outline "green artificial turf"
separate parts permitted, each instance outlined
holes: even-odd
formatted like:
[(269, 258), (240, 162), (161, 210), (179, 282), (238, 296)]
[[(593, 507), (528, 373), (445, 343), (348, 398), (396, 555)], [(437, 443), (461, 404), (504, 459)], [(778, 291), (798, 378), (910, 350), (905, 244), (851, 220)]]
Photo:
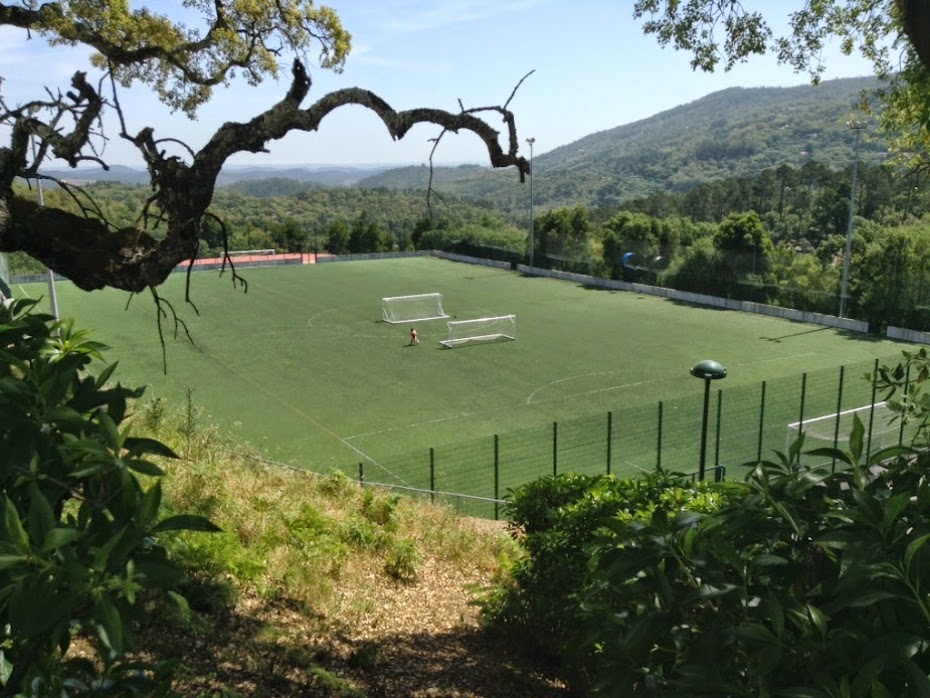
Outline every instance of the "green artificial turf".
[[(199, 316), (183, 301), (185, 275), (174, 275), (159, 290), (186, 322), (194, 342), (175, 337), (171, 316), (162, 323), (167, 339), (167, 375), (163, 374), (155, 307), (149, 294), (134, 297), (126, 310), (127, 294), (112, 291), (80, 292), (68, 283), (58, 284), (60, 311), (112, 347), (106, 358), (121, 362), (117, 375), (125, 385), (149, 385), (146, 397), (163, 396), (180, 407), (188, 391), (207, 417), (273, 460), (324, 472), (336, 467), (355, 474), (360, 462), (367, 479), (491, 496), (539, 474), (567, 469), (605, 471), (628, 474), (660, 465), (683, 470), (697, 469), (704, 384), (688, 374), (691, 365), (710, 357), (728, 368), (727, 379), (712, 383), (708, 461), (738, 464), (757, 453), (762, 428), (764, 456), (785, 446), (788, 422), (863, 403), (870, 398), (870, 387), (860, 378), (876, 358), (893, 361), (907, 344), (768, 317), (694, 306), (634, 293), (588, 288), (576, 283), (524, 276), (512, 271), (422, 257), (243, 270), (249, 292), (235, 291), (228, 275), (200, 271), (191, 276), (191, 291)], [(517, 341), (443, 348), (447, 330), (444, 319), (415, 323), (422, 342), (409, 348), (409, 326), (381, 322), (380, 298), (441, 291), (445, 310), (457, 320), (516, 313)], [(46, 293), (42, 283), (22, 286), (31, 295)], [(839, 395), (839, 366), (846, 366), (843, 396)], [(799, 398), (804, 373), (808, 385), (803, 407)], [(495, 433), (499, 476), (494, 487)], [(717, 410), (721, 415), (719, 443), (716, 437)], [(656, 424), (660, 408), (663, 416), (661, 436)], [(607, 454), (608, 418), (613, 441)]]

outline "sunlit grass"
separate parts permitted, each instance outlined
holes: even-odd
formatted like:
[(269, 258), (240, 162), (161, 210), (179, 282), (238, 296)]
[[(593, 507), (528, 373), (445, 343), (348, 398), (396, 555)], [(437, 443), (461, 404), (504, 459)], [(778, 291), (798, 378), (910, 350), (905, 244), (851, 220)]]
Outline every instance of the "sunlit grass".
[(170, 511), (204, 514), (224, 530), (220, 533), (179, 535), (172, 550), (185, 561), (195, 575), (228, 581), (232, 597), (237, 590), (250, 589), (269, 601), (285, 599), (333, 625), (351, 625), (378, 610), (366, 599), (375, 585), (416, 583), (424, 566), (433, 561), (491, 581), (518, 554), (516, 544), (502, 526), (496, 534), (478, 533), (473, 526), (446, 507), (376, 489), (363, 487), (337, 472), (327, 476), (265, 464), (227, 438), (192, 405), (173, 411), (158, 402), (136, 415), (137, 428), (149, 432), (172, 447), (182, 458), (165, 462), (164, 497)]

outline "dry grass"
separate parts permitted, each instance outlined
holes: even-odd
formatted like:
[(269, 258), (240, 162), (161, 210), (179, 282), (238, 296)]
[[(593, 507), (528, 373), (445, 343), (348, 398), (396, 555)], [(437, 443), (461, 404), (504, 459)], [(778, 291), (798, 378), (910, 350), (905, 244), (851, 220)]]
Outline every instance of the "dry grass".
[(233, 452), (213, 429), (176, 429), (196, 422), (190, 418), (168, 422), (160, 416), (148, 426), (186, 458), (166, 463), (165, 498), (172, 510), (206, 514), (225, 531), (220, 534), (185, 534), (177, 539), (176, 551), (196, 569), (198, 582), (187, 589), (198, 618), (181, 624), (173, 620), (147, 634), (147, 652), (184, 658), (176, 687), (187, 696), (450, 696), (473, 697), (564, 695), (559, 686), (512, 662), (481, 628), (477, 601), (504, 574), (519, 550), (503, 524), (462, 518), (446, 508), (362, 487), (341, 475), (321, 476), (271, 467)]

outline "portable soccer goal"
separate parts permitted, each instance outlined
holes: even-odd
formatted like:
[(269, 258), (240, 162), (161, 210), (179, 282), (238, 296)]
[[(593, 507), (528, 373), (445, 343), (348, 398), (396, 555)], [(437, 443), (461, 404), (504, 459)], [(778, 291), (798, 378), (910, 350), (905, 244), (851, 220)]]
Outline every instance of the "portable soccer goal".
[(516, 340), (516, 315), (509, 315), (448, 322), (448, 338), (439, 342), (445, 346), (451, 348), (471, 343)]
[(844, 448), (848, 441), (854, 422), (854, 417), (858, 416), (865, 430), (865, 441), (873, 452), (880, 449), (898, 445), (901, 434), (900, 422), (891, 418), (895, 415), (885, 402), (879, 402), (872, 405), (867, 405), (788, 424), (786, 451), (803, 430), (805, 437), (803, 450), (834, 446), (835, 440), (840, 448)]
[(382, 319), (386, 322), (396, 324), (445, 318), (449, 317), (445, 312), (442, 306), (442, 293), (430, 293), (424, 294), (381, 298)]

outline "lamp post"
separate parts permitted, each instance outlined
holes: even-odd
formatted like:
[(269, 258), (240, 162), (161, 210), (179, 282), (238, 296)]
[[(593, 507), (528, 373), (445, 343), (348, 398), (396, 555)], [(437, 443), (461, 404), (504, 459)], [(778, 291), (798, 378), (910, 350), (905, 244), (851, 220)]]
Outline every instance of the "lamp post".
[(699, 474), (699, 480), (703, 481), (705, 476), (707, 434), (710, 387), (711, 381), (726, 378), (727, 370), (717, 361), (706, 359), (694, 365), (690, 370), (691, 375), (704, 380), (705, 386), (703, 409), (702, 429)]
[(855, 130), (854, 163), (851, 187), (850, 202), (845, 249), (843, 261), (842, 283), (840, 297), (839, 318), (845, 317), (846, 303), (848, 292), (848, 285), (851, 250), (856, 189), (860, 132), (866, 126), (857, 121), (851, 121), (846, 124), (848, 128)]
[(528, 257), (530, 267), (534, 267), (534, 211), (533, 174), (533, 148), (535, 141), (535, 137), (526, 138), (526, 142), (529, 146), (530, 150), (530, 170), (529, 174), (530, 184), (529, 217)]

